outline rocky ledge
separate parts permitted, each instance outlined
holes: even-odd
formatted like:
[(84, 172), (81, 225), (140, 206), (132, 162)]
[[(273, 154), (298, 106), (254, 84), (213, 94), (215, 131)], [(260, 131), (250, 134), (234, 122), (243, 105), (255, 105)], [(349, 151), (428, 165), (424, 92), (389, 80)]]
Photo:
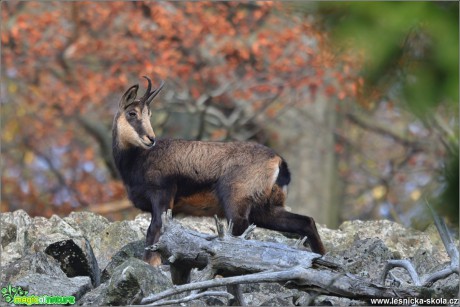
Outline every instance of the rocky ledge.
[[(42, 217), (32, 218), (23, 210), (1, 214), (1, 287), (20, 287), (31, 295), (74, 296), (78, 305), (122, 305), (137, 304), (143, 297), (172, 287), (168, 266), (153, 267), (141, 261), (144, 245), (145, 235), (150, 219), (150, 214), (139, 214), (134, 220), (111, 222), (99, 215), (88, 212), (74, 212), (64, 219), (54, 215), (49, 219)], [(318, 229), (328, 252), (325, 258), (341, 265), (349, 272), (378, 282), (387, 260), (394, 259), (410, 259), (420, 277), (439, 270), (449, 265), (449, 258), (434, 225), (423, 232), (405, 228), (399, 224), (388, 221), (346, 221), (335, 231), (319, 225)], [(362, 305), (366, 302), (339, 297), (328, 296), (286, 288), (281, 285), (261, 283), (242, 286), (243, 295), (248, 305), (278, 306), (327, 305)], [(459, 290), (459, 281), (457, 273), (436, 282), (432, 286), (438, 298), (456, 298)], [(214, 220), (210, 218), (185, 217), (179, 220), (183, 225), (199, 232), (216, 233)], [(290, 238), (280, 233), (257, 228), (251, 239), (294, 245), (297, 238)], [(186, 303), (187, 305), (202, 306), (227, 305), (227, 300), (219, 297), (205, 297)], [(410, 284), (411, 280), (403, 268), (392, 269), (393, 278), (400, 283)], [(194, 272), (194, 276), (198, 276), (200, 272)], [(0, 300), (4, 302), (5, 295)]]

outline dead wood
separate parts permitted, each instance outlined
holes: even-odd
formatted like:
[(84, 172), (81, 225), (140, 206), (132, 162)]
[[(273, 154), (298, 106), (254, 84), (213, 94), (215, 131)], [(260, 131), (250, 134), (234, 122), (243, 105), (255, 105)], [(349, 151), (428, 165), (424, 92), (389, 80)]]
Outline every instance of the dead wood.
[[(163, 215), (163, 221), (162, 234), (158, 243), (150, 248), (157, 251), (170, 262), (172, 271), (176, 270), (187, 276), (181, 275), (182, 279), (189, 280), (188, 274), (192, 268), (206, 269), (208, 280), (177, 286), (161, 293), (150, 295), (142, 300), (142, 304), (150, 304), (175, 294), (193, 290), (250, 283), (265, 282), (281, 282), (290, 287), (332, 295), (364, 300), (372, 298), (413, 297), (428, 297), (432, 290), (422, 287), (416, 287), (394, 288), (376, 284), (366, 279), (342, 271), (338, 265), (325, 260), (318, 254), (277, 243), (265, 242), (243, 239), (249, 234), (250, 230), (240, 237), (234, 237), (225, 231), (221, 223), (217, 223), (218, 235), (212, 235), (200, 233), (186, 228), (172, 218), (170, 212)], [(219, 274), (225, 278), (210, 279)]]

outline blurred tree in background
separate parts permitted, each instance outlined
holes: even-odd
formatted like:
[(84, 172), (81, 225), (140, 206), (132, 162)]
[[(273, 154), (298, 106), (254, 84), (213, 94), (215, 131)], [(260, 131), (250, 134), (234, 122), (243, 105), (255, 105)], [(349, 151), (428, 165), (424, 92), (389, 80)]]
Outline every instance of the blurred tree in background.
[[(139, 81), (142, 74), (165, 80), (167, 85), (154, 105), (153, 127), (158, 135), (214, 140), (255, 140), (275, 147), (281, 153), (305, 160), (310, 157), (288, 152), (294, 145), (284, 141), (285, 135), (281, 128), (284, 116), (292, 111), (303, 116), (305, 123), (294, 123), (294, 133), (312, 135), (325, 142), (331, 136), (335, 144), (330, 148), (304, 148), (319, 156), (312, 164), (325, 164), (324, 156), (330, 154), (332, 184), (322, 182), (322, 170), (300, 173), (333, 194), (342, 219), (363, 218), (390, 218), (409, 225), (419, 214), (424, 198), (439, 198), (445, 189), (444, 169), (451, 153), (458, 149), (458, 3), (420, 2), (345, 3), (259, 2), (2, 2), (1, 36), (2, 44), (1, 120), (2, 164), (2, 211), (24, 209), (32, 215), (66, 214), (70, 211), (84, 208), (122, 218), (113, 211), (130, 207), (112, 161), (110, 130), (118, 99), (125, 88)], [(319, 120), (323, 113), (304, 113), (305, 108), (315, 108), (325, 103), (334, 123), (323, 125)], [(325, 202), (322, 210), (334, 212)], [(277, 129), (267, 129), (271, 122)], [(313, 217), (319, 212), (308, 212)]]
[[(394, 146), (387, 142), (380, 142), (390, 144), (388, 157), (394, 156), (375, 168), (371, 166), (366, 172), (375, 174), (364, 179), (375, 187), (364, 187), (365, 194), (368, 190), (385, 205), (378, 207), (381, 211), (389, 211), (396, 221), (404, 214), (408, 218), (425, 220), (421, 217), (425, 201), (429, 200), (458, 227), (459, 203), (458, 154), (459, 48), (459, 2), (362, 2), (345, 3), (327, 2), (312, 6), (298, 5), (305, 13), (318, 15), (326, 31), (331, 31), (338, 53), (350, 52), (359, 56), (362, 62), (360, 73), (364, 80), (357, 97), (358, 103), (350, 107), (353, 111), (346, 115), (349, 122), (364, 129), (358, 136), (364, 138), (371, 132), (370, 138), (383, 137), (393, 139)], [(374, 145), (363, 145), (352, 155), (361, 162), (369, 159), (362, 156), (371, 153), (374, 158), (379, 156)], [(404, 210), (404, 197), (395, 197), (392, 192), (402, 187), (412, 201)], [(355, 172), (350, 181), (359, 182)], [(406, 117), (404, 123), (396, 119)], [(353, 195), (351, 202), (357, 202)], [(386, 149), (382, 146), (378, 151)], [(413, 179), (406, 180), (411, 175)], [(413, 200), (417, 205), (412, 205)]]

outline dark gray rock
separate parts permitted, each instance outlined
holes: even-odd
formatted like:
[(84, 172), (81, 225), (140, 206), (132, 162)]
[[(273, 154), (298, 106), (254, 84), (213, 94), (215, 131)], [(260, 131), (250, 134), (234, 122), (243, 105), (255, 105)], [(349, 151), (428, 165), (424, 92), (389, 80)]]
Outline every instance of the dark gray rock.
[(293, 306), (295, 301), (300, 295), (300, 291), (293, 289), (289, 289), (277, 283), (258, 283), (256, 284), (252, 284), (242, 285), (243, 294), (245, 301), (248, 305), (259, 306), (275, 306), (272, 304), (281, 303), (282, 301), (282, 306)]
[(215, 297), (211, 296), (207, 298), (202, 302), (204, 302), (206, 306), (224, 306), (228, 305), (222, 300), (226, 300), (224, 299), (217, 297)]
[(70, 237), (64, 234), (58, 233), (51, 233), (39, 238), (35, 240), (30, 248), (33, 251), (42, 251), (57, 260), (60, 264), (61, 268), (68, 277), (83, 276), (90, 276), (94, 287), (100, 284), (100, 270), (90, 244), (87, 239), (81, 236)]
[(92, 288), (90, 278), (86, 276), (72, 277), (74, 278), (50, 276), (43, 274), (33, 273), (25, 276), (15, 282), (15, 286), (19, 286), (28, 291), (28, 295), (65, 296), (74, 296), (76, 301)]
[(99, 306), (108, 305), (105, 301), (107, 294), (108, 283), (102, 283), (96, 288), (88, 292), (78, 301), (78, 305), (89, 306)]
[(424, 249), (419, 249), (412, 258), (411, 261), (415, 269), (420, 276), (431, 273), (432, 272), (438, 268), (441, 264), (439, 260), (434, 256), (432, 252)]
[(62, 269), (68, 277), (83, 276), (90, 276), (93, 286), (96, 287), (100, 284), (100, 272), (97, 261), (92, 250), (91, 246), (86, 238), (81, 237), (79, 238), (71, 238), (63, 240), (58, 240), (48, 244), (44, 251), (44, 252), (57, 260), (60, 264)]
[(172, 281), (164, 275), (160, 268), (153, 267), (141, 260), (134, 258), (130, 258), (121, 265), (117, 267), (108, 283), (107, 291), (105, 292), (106, 296), (103, 301), (103, 304), (112, 305), (129, 305), (139, 303), (142, 298), (150, 294), (163, 291), (172, 287)]
[(112, 275), (115, 269), (129, 258), (133, 257), (138, 259), (142, 259), (145, 248), (145, 240), (139, 240), (130, 243), (126, 245), (119, 251), (114, 255), (109, 263), (102, 272), (101, 277), (101, 282), (107, 281)]
[(356, 240), (350, 248), (327, 256), (326, 259), (330, 259), (336, 263), (342, 264), (346, 271), (364, 277), (369, 278), (377, 283), (380, 280), (381, 274), (388, 260), (393, 258), (393, 253), (389, 250), (381, 239), (375, 238), (369, 238), (361, 240)]
[(459, 278), (457, 274), (453, 274), (448, 277), (444, 279), (439, 280), (434, 283), (431, 288), (433, 288), (435, 292), (434, 298), (458, 298), (459, 296), (460, 291), (459, 286)]

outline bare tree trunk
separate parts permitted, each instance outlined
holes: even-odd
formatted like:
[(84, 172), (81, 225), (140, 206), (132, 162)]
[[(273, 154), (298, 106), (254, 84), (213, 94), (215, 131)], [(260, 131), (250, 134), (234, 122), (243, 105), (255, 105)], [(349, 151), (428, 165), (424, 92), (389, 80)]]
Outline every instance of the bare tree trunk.
[(319, 223), (325, 224), (330, 228), (337, 227), (339, 222), (339, 200), (342, 193), (340, 181), (337, 171), (334, 134), (336, 127), (337, 115), (334, 102), (328, 101), (322, 96), (318, 96), (315, 102), (301, 106), (292, 108), (283, 113), (269, 129), (275, 129), (280, 136), (275, 148), (287, 161), (292, 174), (292, 181), (289, 187), (289, 194), (287, 200), (287, 204), (293, 212), (313, 217)]

